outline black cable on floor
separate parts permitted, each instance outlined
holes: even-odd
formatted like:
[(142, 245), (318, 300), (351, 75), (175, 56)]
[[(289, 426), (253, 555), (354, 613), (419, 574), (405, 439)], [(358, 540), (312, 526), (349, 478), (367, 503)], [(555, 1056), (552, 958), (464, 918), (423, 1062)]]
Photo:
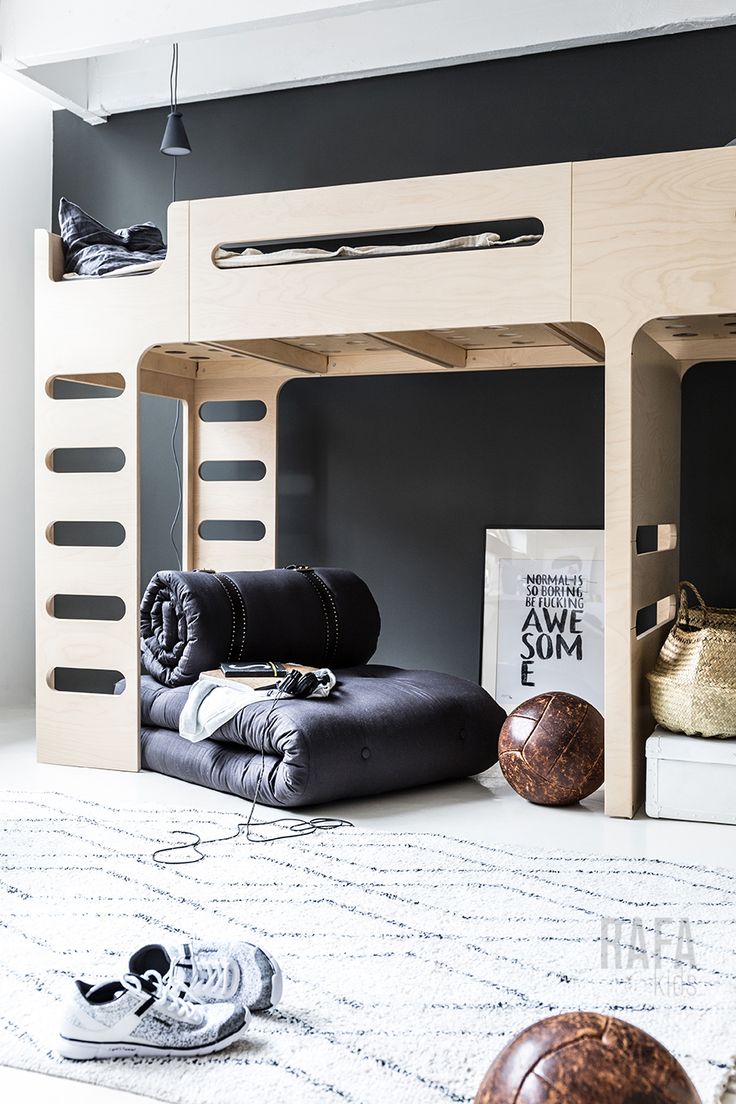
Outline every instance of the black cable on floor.
[[(207, 857), (199, 848), (207, 845), (234, 840), (242, 835), (250, 844), (261, 844), (287, 840), (344, 827), (356, 827), (353, 823), (345, 819), (319, 817), (308, 819), (292, 816), (285, 816), (263, 821), (253, 821), (265, 768), (265, 740), (261, 746), (261, 762), (255, 792), (247, 819), (237, 824), (234, 832), (224, 836), (203, 839), (198, 833), (187, 830), (172, 830), (172, 834), (179, 834), (192, 837), (188, 842), (157, 849), (152, 856), (153, 860), (162, 865), (187, 865), (201, 861)], [(273, 836), (253, 836), (250, 829), (270, 827), (277, 825), (286, 826), (286, 832)], [(264, 723), (265, 729), (268, 725), (277, 704), (283, 699), (288, 677), (280, 684)], [(167, 859), (159, 856), (180, 851), (192, 851), (196, 857)]]

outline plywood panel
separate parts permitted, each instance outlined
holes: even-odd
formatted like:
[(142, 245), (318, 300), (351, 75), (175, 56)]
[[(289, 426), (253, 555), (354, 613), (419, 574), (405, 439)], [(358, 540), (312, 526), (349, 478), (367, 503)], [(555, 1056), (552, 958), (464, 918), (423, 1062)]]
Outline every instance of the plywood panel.
[(637, 609), (669, 594), (677, 583), (678, 550), (671, 550), (636, 556), (636, 530), (639, 525), (679, 524), (680, 387), (677, 364), (643, 333), (629, 342), (618, 335), (606, 343), (606, 614), (605, 631), (606, 653), (606, 810), (610, 815), (631, 816), (643, 799), (644, 765), (644, 741), (652, 729), (645, 675), (664, 630), (658, 630), (639, 641), (634, 628)]
[(632, 606), (631, 629), (635, 628), (637, 611), (655, 603), (667, 596), (677, 593), (679, 577), (679, 549), (636, 555), (635, 545), (633, 550), (632, 589)]
[[(638, 641), (632, 626), (638, 602), (677, 581), (677, 554), (658, 553), (653, 560), (636, 556), (633, 544), (637, 525), (677, 522), (679, 511), (679, 378), (682, 369), (665, 350), (682, 359), (707, 351), (706, 343), (718, 339), (728, 343), (729, 321), (736, 322), (736, 221), (734, 217), (735, 148), (727, 148), (574, 164), (573, 170), (572, 265), (572, 316), (596, 326), (606, 344), (606, 726), (606, 808), (611, 814), (630, 816), (641, 799), (644, 762), (643, 742), (651, 726), (644, 674), (651, 668), (666, 628), (656, 629)], [(706, 337), (693, 327), (700, 315), (724, 315), (719, 322), (704, 325)]]
[[(198, 411), (203, 402), (218, 401), (261, 400), (266, 406), (265, 418), (252, 422), (203, 422), (195, 412), (193, 419), (192, 469), (192, 521), (190, 529), (193, 566), (218, 570), (253, 570), (276, 566), (276, 545), (277, 399), (282, 379), (271, 377), (256, 378), (250, 376), (239, 379), (198, 378), (195, 384), (194, 410)], [(230, 482), (204, 481), (199, 476), (200, 465), (206, 460), (261, 460), (267, 472), (262, 480)], [(198, 526), (205, 520), (261, 521), (265, 527), (264, 539), (256, 541), (214, 541), (201, 539)]]
[(634, 340), (632, 366), (632, 472), (631, 495), (632, 526), (631, 539), (635, 541), (637, 525), (678, 523), (680, 503), (680, 438), (681, 404), (680, 372), (677, 364), (645, 334), (639, 334)]
[(736, 230), (734, 182), (736, 175), (736, 147), (576, 163), (573, 167), (572, 317), (594, 324), (609, 339), (617, 333), (631, 338), (643, 324), (662, 316), (726, 314), (736, 309)]
[(118, 696), (58, 692), (49, 688), (43, 680), (39, 680), (36, 703), (37, 725), (37, 753), (39, 762), (134, 771), (140, 770), (139, 741), (139, 706), (137, 681), (132, 679), (124, 695)]
[[(216, 341), (318, 334), (439, 329), (447, 327), (513, 323), (518, 324), (570, 318), (570, 164), (341, 186), (314, 190), (197, 201), (191, 204), (192, 339)], [(221, 242), (359, 233), (517, 217), (539, 217), (546, 227), (542, 241), (531, 247), (443, 254), (410, 255), (251, 269), (217, 269), (212, 262), (212, 250)]]
[[(38, 623), (43, 631), (39, 646), (40, 660), (47, 673), (57, 666), (65, 666), (77, 668), (102, 668), (110, 670), (123, 670), (128, 667), (130, 659), (129, 646), (131, 622), (138, 619), (128, 615), (118, 622), (56, 619), (45, 613), (40, 616)], [(137, 611), (134, 605), (133, 614)]]

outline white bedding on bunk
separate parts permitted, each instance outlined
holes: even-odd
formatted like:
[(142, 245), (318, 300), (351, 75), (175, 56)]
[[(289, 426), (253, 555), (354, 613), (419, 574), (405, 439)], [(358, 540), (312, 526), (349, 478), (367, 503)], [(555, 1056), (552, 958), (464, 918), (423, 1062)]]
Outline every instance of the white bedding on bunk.
[[(265, 252), (254, 247), (248, 247), (239, 252), (218, 247), (215, 251), (213, 260), (216, 266), (222, 268), (239, 268), (294, 263), (312, 260), (326, 260), (375, 256), (386, 256), (411, 253), (447, 252), (486, 248), (497, 246), (514, 246), (540, 241), (541, 234), (525, 234), (509, 239), (502, 239), (498, 233), (487, 232), (477, 235), (468, 235), (431, 243), (417, 243), (405, 245), (393, 245), (389, 243), (359, 246), (342, 245), (331, 251), (317, 247), (291, 248), (270, 252)], [(64, 273), (63, 280), (105, 279), (147, 274), (159, 268), (163, 260), (128, 265), (102, 275), (85, 275), (74, 273)]]
[(371, 256), (384, 256), (409, 253), (423, 253), (445, 251), (454, 251), (531, 243), (540, 240), (541, 234), (524, 234), (511, 239), (502, 239), (498, 233), (487, 232), (477, 235), (470, 235), (429, 243), (418, 243), (406, 245), (393, 245), (389, 243), (360, 246), (340, 246), (333, 250), (322, 249), (317, 247), (289, 248), (272, 252), (266, 252), (251, 246), (240, 251), (233, 251), (218, 247), (214, 254), (215, 266), (222, 268), (233, 268), (292, 263), (301, 261), (352, 258)]

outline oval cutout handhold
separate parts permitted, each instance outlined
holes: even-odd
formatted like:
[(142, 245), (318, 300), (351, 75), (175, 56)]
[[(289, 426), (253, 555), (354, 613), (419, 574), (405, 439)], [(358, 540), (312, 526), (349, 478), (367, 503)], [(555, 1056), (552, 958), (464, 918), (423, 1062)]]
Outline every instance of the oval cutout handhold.
[(120, 471), (125, 466), (126, 460), (124, 451), (117, 447), (94, 447), (68, 448), (53, 449), (47, 456), (47, 468), (56, 473), (114, 473)]
[(58, 619), (77, 620), (120, 621), (125, 616), (126, 608), (125, 602), (119, 596), (109, 595), (69, 594), (54, 594), (47, 604), (47, 608), (50, 615)]
[(119, 522), (109, 521), (57, 521), (47, 528), (47, 538), (52, 545), (67, 547), (118, 547), (122, 545), (126, 537), (125, 528)]
[(260, 421), (266, 416), (267, 410), (266, 404), (260, 400), (211, 400), (202, 403), (199, 408), (199, 418), (205, 422), (249, 422)]
[(123, 674), (117, 670), (84, 668), (56, 667), (49, 672), (47, 683), (51, 688), (62, 692), (87, 693), (105, 695), (113, 695), (115, 691), (115, 686), (124, 679)]
[(266, 476), (266, 465), (260, 460), (221, 460), (217, 461), (203, 461), (199, 467), (199, 477), (204, 481), (260, 481)]
[[(221, 243), (212, 251), (211, 260), (215, 267), (230, 269), (257, 265), (318, 263), (395, 256), (410, 249), (412, 253), (441, 253), (534, 245), (544, 237), (544, 225), (538, 217), (529, 216), (472, 222), (436, 224), (426, 227), (398, 227), (355, 234), (334, 234), (275, 239), (256, 239)], [(240, 258), (236, 255), (254, 249), (258, 252)]]
[(655, 525), (638, 525), (636, 531), (636, 554), (640, 555), (671, 550), (677, 547), (678, 539), (677, 526), (674, 522)]
[(636, 552), (640, 555), (658, 551), (658, 527), (655, 525), (639, 525), (636, 531)]
[(657, 622), (657, 605), (656, 602), (641, 608), (637, 611), (635, 629), (637, 638), (656, 626)]
[(202, 521), (198, 528), (199, 535), (203, 540), (214, 541), (260, 541), (265, 535), (265, 526), (261, 521), (253, 520), (225, 520), (213, 519)]
[(635, 625), (635, 632), (638, 639), (649, 632), (673, 620), (677, 611), (677, 603), (674, 595), (669, 595), (637, 611)]
[(50, 398), (61, 400), (117, 398), (124, 392), (126, 386), (124, 378), (120, 373), (87, 373), (81, 374), (76, 373), (66, 376), (59, 375), (51, 377), (47, 382), (46, 391)]

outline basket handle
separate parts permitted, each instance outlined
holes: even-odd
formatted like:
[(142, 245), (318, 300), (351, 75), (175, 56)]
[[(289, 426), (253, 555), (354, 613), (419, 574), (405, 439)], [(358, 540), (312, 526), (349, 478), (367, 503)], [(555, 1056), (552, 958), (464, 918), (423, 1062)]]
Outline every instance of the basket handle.
[(704, 622), (707, 615), (707, 607), (697, 587), (691, 582), (687, 580), (681, 580), (679, 584), (679, 600), (678, 623), (684, 618), (684, 622), (689, 628), (689, 608), (687, 600), (687, 591), (690, 590), (695, 596), (703, 614)]

